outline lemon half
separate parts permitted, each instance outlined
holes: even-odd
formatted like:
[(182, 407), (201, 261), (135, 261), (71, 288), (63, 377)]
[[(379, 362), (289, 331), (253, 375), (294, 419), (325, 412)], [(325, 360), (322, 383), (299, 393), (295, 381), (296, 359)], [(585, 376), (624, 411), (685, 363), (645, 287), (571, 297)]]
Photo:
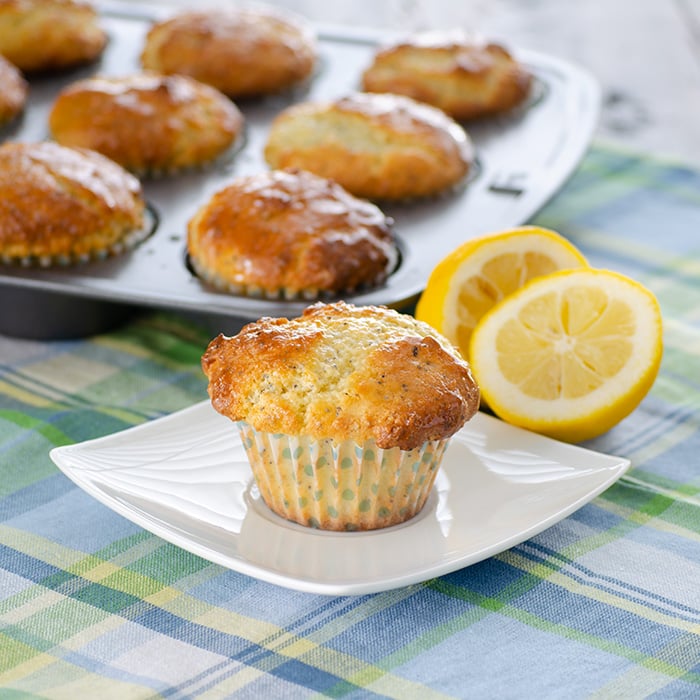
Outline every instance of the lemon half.
[(483, 315), (498, 302), (521, 287), (533, 278), (562, 269), (575, 268), (588, 265), (585, 257), (561, 235), (551, 230), (533, 226), (524, 226), (510, 230), (486, 235), (467, 241), (442, 259), (432, 272), (416, 308), (415, 317), (428, 323), (454, 343), (461, 351), (465, 359), (469, 359), (469, 345), (472, 332)]
[(575, 442), (595, 437), (607, 431), (635, 409), (650, 389), (658, 373), (662, 355), (662, 319), (659, 305), (654, 295), (641, 284), (616, 272), (588, 268), (551, 273), (536, 279), (506, 298), (484, 315), (472, 334), (469, 353), (473, 372), (487, 403), (496, 414), (508, 422), (564, 441)]

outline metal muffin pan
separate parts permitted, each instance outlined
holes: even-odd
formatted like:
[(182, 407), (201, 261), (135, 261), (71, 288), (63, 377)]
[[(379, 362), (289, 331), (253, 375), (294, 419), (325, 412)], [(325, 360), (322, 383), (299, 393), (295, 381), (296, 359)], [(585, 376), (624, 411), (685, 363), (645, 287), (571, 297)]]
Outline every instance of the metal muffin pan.
[[(132, 309), (164, 309), (182, 313), (216, 332), (233, 332), (244, 322), (264, 316), (297, 316), (309, 302), (246, 298), (214, 290), (193, 275), (186, 261), (186, 229), (188, 220), (207, 199), (237, 176), (266, 170), (263, 149), (270, 123), (278, 112), (296, 101), (339, 97), (358, 88), (361, 71), (368, 65), (378, 44), (390, 37), (380, 34), (322, 26), (318, 28), (321, 59), (318, 72), (305, 88), (281, 96), (236, 102), (246, 118), (245, 142), (209, 168), (168, 177), (142, 180), (146, 199), (158, 217), (156, 232), (132, 251), (107, 260), (60, 268), (39, 269), (0, 265), (0, 334), (47, 339), (90, 335), (122, 321)], [(465, 125), (475, 145), (479, 167), (466, 185), (445, 196), (425, 201), (379, 206), (394, 219), (402, 262), (382, 287), (344, 298), (358, 304), (383, 304), (401, 309), (409, 308), (419, 295), (436, 263), (463, 241), (481, 234), (522, 224), (532, 217), (569, 177), (588, 148), (597, 120), (600, 98), (597, 83), (586, 71), (548, 55), (513, 51), (535, 73), (538, 90), (529, 104), (509, 115)], [(27, 108), (21, 120), (0, 134), (3, 140), (36, 141), (48, 138), (47, 115), (59, 90), (75, 80), (92, 74), (125, 75), (140, 70), (139, 56), (150, 22), (167, 14), (167, 9), (114, 3), (97, 5), (111, 40), (99, 63), (61, 76), (32, 80)]]

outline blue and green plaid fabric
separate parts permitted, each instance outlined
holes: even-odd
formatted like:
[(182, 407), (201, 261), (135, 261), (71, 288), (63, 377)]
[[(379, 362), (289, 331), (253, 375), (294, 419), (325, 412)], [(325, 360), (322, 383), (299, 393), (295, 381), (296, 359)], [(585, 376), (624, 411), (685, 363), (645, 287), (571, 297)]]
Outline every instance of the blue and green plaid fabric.
[(207, 397), (198, 361), (209, 335), (167, 315), (149, 315), (111, 333), (80, 341), (46, 343), (0, 339), (0, 698), (375, 698), (699, 698), (700, 686), (700, 172), (598, 146), (591, 151), (574, 177), (535, 220), (568, 236), (598, 266), (619, 270), (643, 282), (659, 296), (665, 318), (665, 353), (659, 379), (637, 412), (589, 447), (631, 458), (634, 468), (600, 497), (537, 537), (484, 562), (428, 582), (375, 595), (329, 598), (283, 589), (225, 569), (164, 542), (93, 500), (58, 471), (48, 457), (49, 448), (107, 434), (169, 413)]

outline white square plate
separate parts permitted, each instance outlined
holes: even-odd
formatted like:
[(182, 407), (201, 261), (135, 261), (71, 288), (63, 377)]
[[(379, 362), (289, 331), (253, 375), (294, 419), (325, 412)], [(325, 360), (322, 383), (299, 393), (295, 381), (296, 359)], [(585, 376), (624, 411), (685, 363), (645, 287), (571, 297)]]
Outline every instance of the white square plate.
[(51, 457), (58, 467), (81, 488), (118, 513), (164, 539), (213, 562), (262, 580), (306, 592), (340, 595), (373, 593), (427, 580), (491, 557), (537, 534), (577, 510), (615, 482), (630, 466), (629, 460), (562, 443), (517, 428), (479, 412), (451, 441), (432, 493), (422, 512), (408, 523), (370, 532), (336, 533), (318, 531), (285, 521), (269, 511), (260, 499), (234, 423), (216, 413), (207, 400), (172, 415), (109, 436), (52, 450)]

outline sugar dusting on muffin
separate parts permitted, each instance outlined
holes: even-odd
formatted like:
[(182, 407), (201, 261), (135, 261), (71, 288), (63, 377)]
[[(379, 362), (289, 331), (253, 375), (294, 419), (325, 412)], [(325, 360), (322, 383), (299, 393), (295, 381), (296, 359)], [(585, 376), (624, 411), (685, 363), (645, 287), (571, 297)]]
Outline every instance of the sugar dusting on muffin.
[(67, 148), (51, 142), (29, 143), (8, 143), (0, 145), (0, 258), (5, 263), (45, 266), (80, 262), (121, 252), (142, 239), (147, 233), (144, 198), (141, 186), (137, 179), (115, 163), (93, 151)]
[(362, 88), (369, 92), (402, 94), (440, 108), (456, 120), (465, 121), (506, 113), (526, 101), (532, 89), (533, 77), (529, 69), (519, 61), (501, 44), (470, 36), (460, 31), (435, 31), (415, 34), (378, 50), (362, 76)]
[(464, 180), (474, 162), (474, 150), (470, 139), (463, 128), (439, 109), (404, 96), (388, 94), (355, 93), (333, 100), (298, 103), (282, 111), (272, 123), (264, 150), (265, 159), (272, 168), (298, 167), (335, 180), (354, 195), (374, 200), (400, 200), (433, 196), (455, 187)]
[(316, 34), (302, 18), (269, 6), (258, 5), (244, 8), (223, 8), (183, 12), (153, 25), (147, 35), (141, 57), (142, 67), (168, 74), (176, 73), (190, 76), (213, 86), (232, 98), (257, 97), (287, 90), (309, 79), (317, 63)]
[(63, 145), (93, 149), (105, 155), (136, 174), (169, 174), (190, 168), (206, 166), (230, 147), (242, 132), (244, 119), (236, 105), (214, 88), (184, 76), (166, 76), (150, 72), (122, 76), (90, 78), (74, 82), (60, 92), (54, 102), (49, 117), (49, 125), (53, 138)]
[(398, 254), (393, 232), (393, 220), (372, 203), (354, 197), (334, 182), (305, 171), (290, 169), (238, 177), (204, 203), (189, 222), (187, 243), (190, 261), (198, 275), (207, 282), (221, 289), (239, 294), (272, 298), (312, 298), (374, 288), (383, 283), (396, 265)]
[(107, 44), (107, 34), (100, 25), (97, 12), (91, 4), (74, 0), (14, 0), (0, 3), (0, 53), (22, 71), (26, 73), (62, 71), (94, 61), (101, 55)]

